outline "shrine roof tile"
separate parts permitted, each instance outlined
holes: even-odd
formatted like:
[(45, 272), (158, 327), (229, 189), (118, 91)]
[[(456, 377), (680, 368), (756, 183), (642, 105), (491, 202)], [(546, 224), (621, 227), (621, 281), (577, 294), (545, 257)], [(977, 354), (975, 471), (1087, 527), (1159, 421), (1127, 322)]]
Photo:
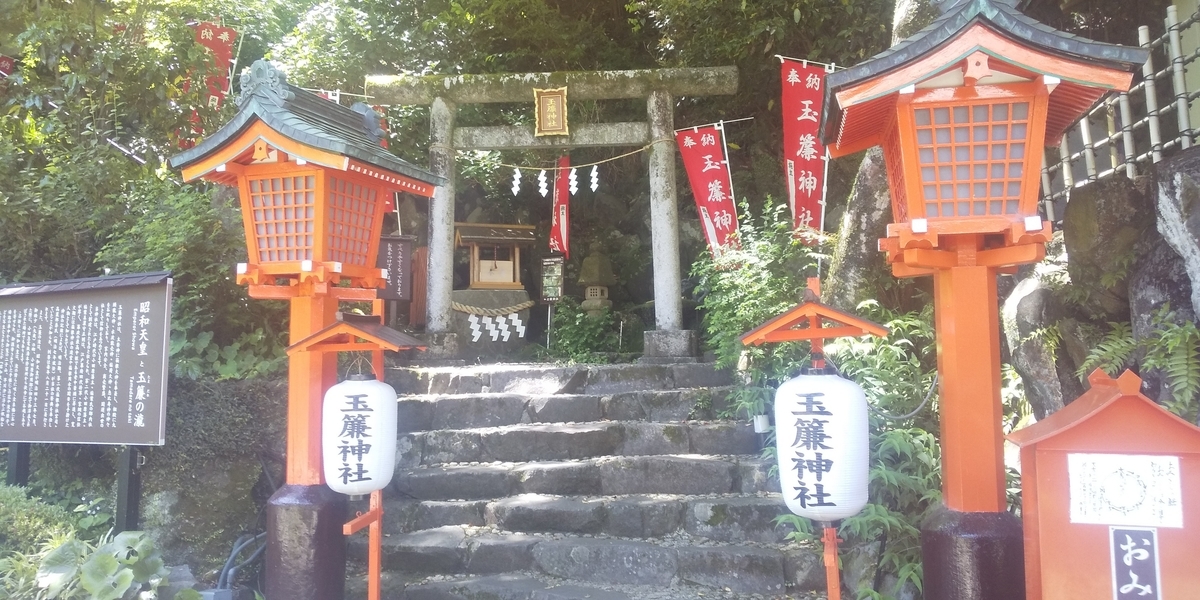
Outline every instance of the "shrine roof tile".
[(242, 93), (238, 100), (241, 109), (234, 118), (194, 147), (171, 158), (168, 163), (174, 168), (180, 168), (199, 161), (234, 139), (257, 120), (290, 139), (308, 146), (356, 159), (372, 166), (436, 186), (445, 185), (446, 180), (399, 158), (379, 145), (384, 133), (378, 126), (378, 117), (368, 105), (360, 103), (348, 108), (287, 83), (285, 75), (267, 61), (257, 61), (241, 79)]

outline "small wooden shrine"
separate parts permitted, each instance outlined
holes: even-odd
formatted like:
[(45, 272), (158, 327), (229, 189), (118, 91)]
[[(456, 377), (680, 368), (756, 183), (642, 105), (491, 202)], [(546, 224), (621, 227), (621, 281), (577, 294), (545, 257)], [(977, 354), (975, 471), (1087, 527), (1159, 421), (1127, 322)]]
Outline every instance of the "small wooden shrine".
[(469, 248), (471, 271), (469, 289), (524, 290), (520, 275), (521, 247), (533, 245), (536, 241), (535, 228), (531, 225), (455, 223), (456, 246)]

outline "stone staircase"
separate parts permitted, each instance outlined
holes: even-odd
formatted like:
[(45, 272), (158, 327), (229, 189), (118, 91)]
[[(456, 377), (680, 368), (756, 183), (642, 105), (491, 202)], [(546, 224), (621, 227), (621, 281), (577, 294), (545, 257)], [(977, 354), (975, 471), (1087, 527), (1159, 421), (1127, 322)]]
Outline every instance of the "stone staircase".
[[(721, 419), (731, 387), (729, 375), (703, 364), (574, 366), (514, 365), (392, 370), (388, 380), (399, 392), (399, 457), (396, 475), (385, 495), (383, 556), (384, 597), (393, 600), (630, 600), (648, 598), (815, 598), (824, 587), (823, 567), (816, 549), (785, 542), (787, 531), (772, 522), (784, 508), (768, 462), (758, 458), (760, 440), (747, 422)], [(366, 538), (351, 537), (351, 560), (365, 562)]]

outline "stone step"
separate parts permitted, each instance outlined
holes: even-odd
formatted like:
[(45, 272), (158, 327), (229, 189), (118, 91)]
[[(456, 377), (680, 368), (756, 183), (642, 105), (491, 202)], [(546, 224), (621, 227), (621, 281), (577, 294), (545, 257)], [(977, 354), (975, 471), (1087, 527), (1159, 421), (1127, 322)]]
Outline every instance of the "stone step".
[(451, 525), (491, 527), (510, 532), (601, 534), (618, 537), (657, 538), (684, 531), (694, 537), (723, 542), (752, 542), (783, 543), (791, 529), (775, 526), (774, 518), (788, 510), (779, 494), (761, 495), (684, 496), (675, 495), (581, 496), (556, 496), (540, 494), (521, 494), (497, 500), (430, 501), (390, 500), (385, 503), (384, 530), (390, 533), (405, 533)]
[[(587, 584), (548, 576), (538, 573), (521, 573), (484, 576), (432, 576), (393, 592), (385, 588), (381, 598), (385, 600), (649, 600), (692, 600), (707, 598), (729, 600), (822, 600), (826, 596), (816, 591), (802, 591), (785, 588), (785, 593), (759, 594), (746, 594), (723, 590), (719, 591), (682, 582), (675, 582), (670, 587), (623, 584)], [(358, 597), (365, 595), (365, 586), (357, 586), (363, 588)]]
[(432, 466), (447, 463), (506, 462), (581, 459), (604, 456), (633, 456), (663, 454), (750, 454), (758, 451), (759, 438), (750, 424), (729, 421), (666, 423), (635, 421), (596, 421), (583, 423), (523, 424), (461, 430), (443, 429), (405, 434), (398, 439), (398, 467)]
[(586, 422), (604, 420), (638, 420), (660, 422), (715, 419), (729, 411), (728, 398), (733, 386), (718, 386), (711, 388), (696, 388), (677, 390), (652, 390), (599, 394), (540, 394), (484, 393), (449, 395), (413, 395), (400, 397), (398, 401), (398, 429), (400, 433), (444, 429), (466, 429), (528, 423)]
[(578, 460), (452, 465), (398, 469), (390, 490), (396, 495), (418, 500), (465, 500), (496, 499), (524, 493), (601, 496), (643, 494), (703, 495), (737, 493), (780, 492), (778, 478), (768, 476), (773, 462), (754, 456), (721, 456), (686, 454), (682, 455), (608, 456)]
[(473, 394), (482, 392), (532, 394), (609, 394), (638, 391), (727, 386), (733, 383), (732, 373), (707, 362), (663, 365), (632, 364), (563, 366), (542, 364), (494, 364), (465, 367), (399, 368), (389, 369), (385, 379), (402, 394)]
[[(668, 586), (675, 582), (742, 593), (782, 594), (788, 591), (819, 590), (824, 584), (824, 570), (817, 550), (793, 544), (696, 544), (686, 536), (658, 541), (634, 541), (616, 538), (555, 534), (497, 534), (485, 529), (448, 526), (413, 533), (392, 535), (383, 540), (383, 569), (411, 574), (487, 575), (527, 571), (586, 583)], [(365, 540), (358, 536), (351, 539), (350, 556), (360, 561), (365, 553)]]

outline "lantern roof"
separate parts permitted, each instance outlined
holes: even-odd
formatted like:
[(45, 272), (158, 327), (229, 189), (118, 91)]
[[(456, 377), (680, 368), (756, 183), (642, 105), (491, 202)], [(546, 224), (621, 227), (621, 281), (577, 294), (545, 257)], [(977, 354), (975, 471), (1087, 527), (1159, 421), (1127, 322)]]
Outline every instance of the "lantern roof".
[[(778, 342), (836, 338), (837, 337), (856, 337), (865, 335), (886, 336), (888, 332), (887, 327), (871, 321), (838, 310), (815, 301), (808, 301), (774, 318), (753, 330), (742, 335), (740, 339), (744, 345), (760, 345), (767, 342)], [(795, 327), (799, 325), (808, 325), (808, 327)]]
[(310, 352), (387, 350), (392, 351), (411, 349), (426, 350), (426, 344), (411, 336), (382, 324), (382, 317), (377, 315), (359, 315), (339, 313), (334, 323), (293, 344), (286, 349), (289, 354), (304, 351)]
[[(1019, 447), (1033, 446), (1062, 437), (1075, 438), (1069, 441), (1078, 443), (1080, 436), (1068, 433), (1082, 430), (1088, 424), (1115, 434), (1120, 432), (1134, 439), (1140, 438), (1143, 447), (1149, 444), (1175, 444), (1173, 451), (1200, 453), (1200, 429), (1166, 410), (1140, 393), (1142, 379), (1128, 369), (1115, 380), (1099, 369), (1087, 377), (1091, 388), (1083, 395), (1056, 412), (1038, 422), (1013, 432), (1005, 437)], [(1110, 451), (1120, 447), (1113, 439), (1100, 439), (1101, 444)]]
[[(234, 118), (193, 148), (170, 158), (170, 167), (183, 169), (186, 180), (204, 177), (231, 184), (235, 179), (216, 168), (222, 161), (212, 164), (211, 158), (236, 150), (232, 162), (249, 163), (255, 140), (266, 138), (267, 144), (287, 143), (287, 151), (297, 158), (338, 170), (376, 169), (433, 186), (445, 185), (446, 180), (399, 158), (380, 146), (384, 133), (379, 124), (379, 116), (364, 102), (347, 108), (287, 83), (285, 74), (268, 61), (259, 60), (241, 75), (241, 93), (238, 98), (239, 110)], [(189, 173), (187, 168), (201, 166), (200, 170)], [(280, 136), (285, 140), (272, 139)]]
[[(980, 51), (992, 59), (989, 76), (979, 79), (978, 84), (1029, 81), (1043, 75), (1062, 81), (1052, 94), (1046, 138), (1053, 139), (1107, 91), (1127, 89), (1133, 73), (1149, 58), (1147, 49), (1098, 42), (1053, 29), (1019, 12), (1010, 0), (946, 0), (940, 5), (944, 13), (921, 31), (858, 65), (830, 74), (826, 79), (825, 108), (822, 118), (822, 139), (828, 144), (846, 146), (867, 140), (888, 124), (897, 93), (909, 87), (954, 87), (972, 75), (959, 70), (966, 58)], [(846, 153), (878, 144), (877, 140), (841, 153)]]

